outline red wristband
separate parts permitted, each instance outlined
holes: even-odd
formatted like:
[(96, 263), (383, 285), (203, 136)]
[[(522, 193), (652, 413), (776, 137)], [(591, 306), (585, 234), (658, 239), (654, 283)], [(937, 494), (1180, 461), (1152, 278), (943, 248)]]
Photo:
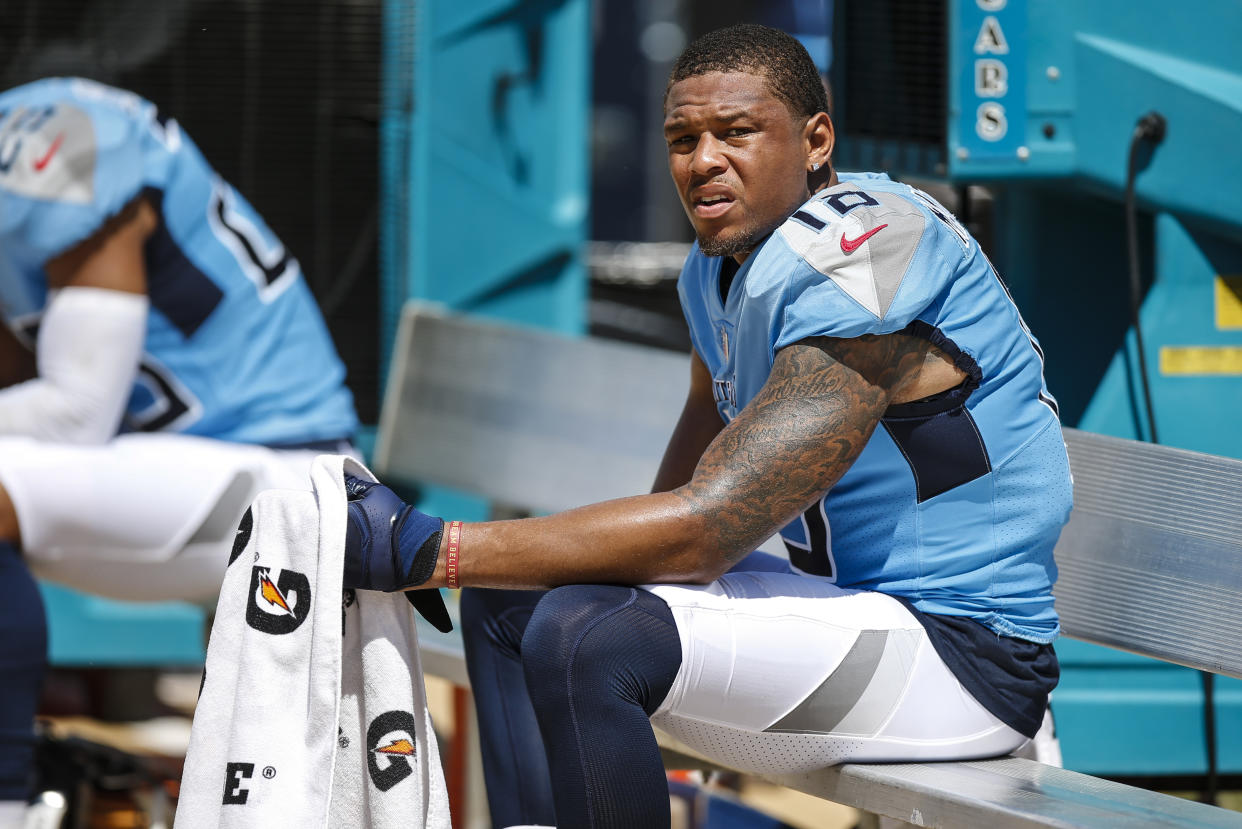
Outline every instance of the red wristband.
[(458, 575), (458, 561), (460, 546), (462, 525), (462, 521), (453, 521), (449, 523), (446, 565), (446, 574), (447, 586), (451, 589), (459, 588)]

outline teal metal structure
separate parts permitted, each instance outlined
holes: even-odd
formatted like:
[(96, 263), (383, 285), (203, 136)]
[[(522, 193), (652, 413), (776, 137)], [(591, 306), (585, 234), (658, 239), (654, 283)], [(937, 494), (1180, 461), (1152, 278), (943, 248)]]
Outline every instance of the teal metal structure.
[(454, 309), (577, 333), (585, 328), (587, 280), (583, 258), (588, 214), (588, 134), (590, 91), (589, 4), (584, 0), (388, 0), (385, 6), (385, 110), (382, 117), (385, 222), (382, 235), (384, 348), (390, 348), (401, 304), (412, 298), (440, 302)]
[(1141, 216), (1141, 246), (1148, 289), (1140, 315), (1156, 422), (1162, 444), (1242, 458), (1242, 431), (1233, 425), (1242, 402), (1242, 159), (1237, 137), (1242, 131), (1242, 54), (1235, 45), (1242, 30), (1242, 11), (1234, 0), (1207, 0), (1178, 11), (1159, 1), (954, 0), (951, 6), (947, 177), (958, 182), (993, 182), (998, 192), (1000, 266), (1047, 351), (1051, 387), (1066, 405), (1067, 421), (1087, 430), (1140, 439), (1152, 435), (1140, 394), (1136, 345), (1129, 327), (1124, 225), (1119, 203), (1126, 185), (1128, 148), (1139, 117), (1157, 110), (1169, 124), (1162, 143), (1141, 145), (1134, 187)]
[[(1049, 386), (1061, 402), (1066, 423), (1086, 430), (1144, 440), (1153, 435), (1143, 400), (1136, 337), (1130, 322), (1125, 225), (1122, 205), (1131, 139), (1139, 118), (1154, 109), (1168, 121), (1161, 143), (1140, 142), (1135, 180), (1144, 295), (1140, 319), (1155, 422), (1162, 444), (1242, 458), (1242, 303), (1242, 51), (1242, 10), (1234, 0), (1205, 0), (1183, 8), (1154, 0), (951, 0), (949, 7), (949, 92), (947, 176), (952, 182), (988, 182), (996, 194), (997, 265), (1046, 351)], [(1095, 773), (1144, 776), (1196, 775), (1206, 771), (1203, 685), (1195, 672), (1064, 639), (1057, 646), (1064, 674), (1053, 701), (1068, 767)], [(1218, 679), (1215, 694), (1220, 774), (1242, 773), (1242, 680)]]

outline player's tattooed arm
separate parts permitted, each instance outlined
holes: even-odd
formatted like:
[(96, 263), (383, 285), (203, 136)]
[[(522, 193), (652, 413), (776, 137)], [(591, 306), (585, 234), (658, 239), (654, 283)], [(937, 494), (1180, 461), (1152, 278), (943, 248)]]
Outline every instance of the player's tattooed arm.
[(675, 492), (694, 514), (707, 518), (705, 542), (720, 553), (720, 573), (821, 497), (855, 461), (886, 410), (919, 375), (931, 348), (925, 340), (894, 334), (846, 339), (811, 338), (782, 349), (775, 357), (773, 368), (763, 389), (716, 438), (704, 453), (690, 482)]
[[(662, 476), (672, 490), (597, 503), (549, 516), (468, 524), (463, 531), (460, 571), (467, 586), (548, 587), (569, 583), (709, 582), (829, 490), (856, 459), (887, 407), (921, 388), (930, 347), (925, 341), (899, 334), (842, 339), (808, 339), (779, 351), (767, 384), (730, 424), (698, 445), (707, 445), (687, 482), (676, 485), (691, 464), (667, 464)], [(446, 583), (443, 550), (429, 587)]]

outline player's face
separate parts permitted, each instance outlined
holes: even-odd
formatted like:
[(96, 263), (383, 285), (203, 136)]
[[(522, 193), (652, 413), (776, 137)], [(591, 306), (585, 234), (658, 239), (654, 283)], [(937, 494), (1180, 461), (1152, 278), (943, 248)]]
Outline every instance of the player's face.
[(696, 232), (702, 251), (708, 255), (733, 255), (739, 262), (810, 196), (807, 183), (809, 145), (804, 138), (804, 120), (795, 118), (785, 103), (771, 93), (764, 78), (745, 72), (715, 72), (684, 79), (671, 86), (666, 100), (664, 130), (668, 146), (670, 172), (684, 208)]

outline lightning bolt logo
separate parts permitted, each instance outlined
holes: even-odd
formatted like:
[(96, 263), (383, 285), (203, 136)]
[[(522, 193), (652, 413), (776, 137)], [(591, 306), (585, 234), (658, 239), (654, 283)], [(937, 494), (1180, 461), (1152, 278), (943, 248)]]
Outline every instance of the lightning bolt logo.
[(409, 739), (401, 738), (392, 741), (390, 744), (373, 749), (378, 753), (392, 755), (411, 756), (415, 753), (415, 747)]
[(275, 635), (288, 634), (299, 628), (309, 616), (312, 604), (312, 589), (307, 575), (285, 568), (275, 568), (268, 566), (254, 566), (251, 573), (249, 596), (245, 611), (246, 622), (251, 627), (264, 633)]
[(293, 611), (286, 598), (272, 581), (268, 572), (264, 571), (260, 576), (260, 598), (267, 602), (270, 607), (279, 608), (285, 615), (294, 616)]

